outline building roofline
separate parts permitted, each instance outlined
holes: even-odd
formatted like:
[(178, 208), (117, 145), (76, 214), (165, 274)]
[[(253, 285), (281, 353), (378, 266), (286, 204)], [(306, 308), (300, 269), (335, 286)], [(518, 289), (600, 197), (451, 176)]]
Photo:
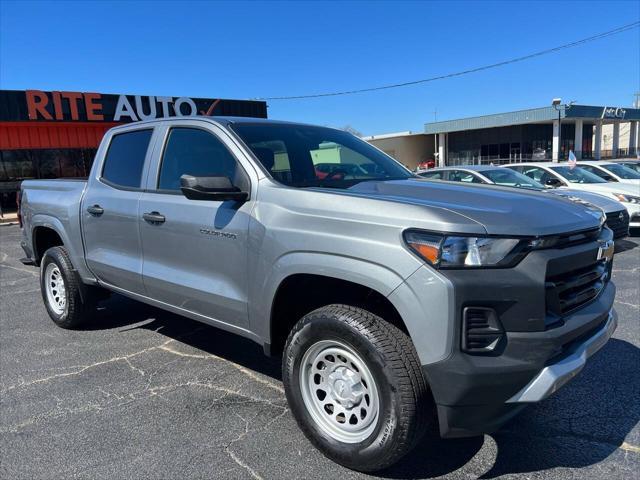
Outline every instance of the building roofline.
[(385, 139), (401, 137), (414, 136), (423, 136), (426, 134), (423, 132), (402, 131), (404, 132), (389, 133), (385, 134), (371, 135), (359, 137), (363, 140), (368, 141), (372, 140)]
[[(499, 127), (531, 123), (547, 122), (555, 120), (558, 116), (558, 111), (552, 106), (542, 107), (476, 116), (428, 123), (424, 125), (426, 134), (446, 133), (456, 131)], [(561, 118), (573, 119), (577, 118), (590, 119), (598, 119), (602, 118), (612, 120), (625, 121), (640, 120), (640, 109), (632, 108), (585, 105), (574, 104), (570, 109), (560, 111)]]

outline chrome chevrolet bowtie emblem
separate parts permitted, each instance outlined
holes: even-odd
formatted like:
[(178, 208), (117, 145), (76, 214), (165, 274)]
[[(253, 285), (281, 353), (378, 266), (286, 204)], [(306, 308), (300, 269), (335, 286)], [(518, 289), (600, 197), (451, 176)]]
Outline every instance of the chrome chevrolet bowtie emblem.
[(612, 260), (614, 253), (614, 240), (609, 240), (607, 241), (603, 241), (599, 242), (599, 247), (597, 256), (597, 260), (603, 259), (608, 262)]

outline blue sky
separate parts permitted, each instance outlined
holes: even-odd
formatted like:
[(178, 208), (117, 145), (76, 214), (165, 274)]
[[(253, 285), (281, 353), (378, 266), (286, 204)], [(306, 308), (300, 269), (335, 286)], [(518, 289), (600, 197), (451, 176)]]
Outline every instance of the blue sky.
[[(368, 87), (424, 78), (492, 63), (566, 43), (640, 20), (640, 1), (531, 2), (245, 2), (15, 2), (0, 0), (0, 89), (69, 90), (220, 98), (249, 98), (303, 94)], [(439, 120), (541, 106), (558, 96), (584, 104), (630, 106), (635, 92), (640, 91), (640, 29), (636, 29), (606, 39), (506, 67), (411, 87), (332, 98), (269, 102), (269, 117), (336, 126), (350, 125), (365, 134), (422, 129), (424, 122), (433, 120), (435, 109)]]

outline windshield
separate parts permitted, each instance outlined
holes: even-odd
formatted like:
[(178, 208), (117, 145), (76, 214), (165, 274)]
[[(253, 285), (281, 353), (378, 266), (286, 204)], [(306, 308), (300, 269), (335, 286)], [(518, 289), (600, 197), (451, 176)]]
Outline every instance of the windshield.
[(563, 177), (567, 180), (572, 183), (586, 184), (603, 183), (607, 183), (606, 181), (595, 175), (579, 167), (575, 167), (572, 169), (567, 166), (558, 166), (554, 167), (548, 167)]
[(537, 189), (542, 189), (546, 188), (542, 184), (531, 178), (525, 175), (509, 169), (503, 168), (498, 168), (491, 170), (484, 170), (479, 172), (497, 185), (522, 188)]
[(622, 165), (639, 173), (640, 173), (640, 162), (623, 162)]
[(601, 167), (611, 172), (620, 178), (625, 179), (640, 179), (640, 175), (639, 173), (624, 165), (618, 164), (607, 164), (605, 165), (601, 165)]
[(346, 132), (328, 128), (294, 124), (240, 123), (232, 126), (233, 130), (237, 133), (275, 180), (292, 187), (309, 187), (348, 188), (362, 181), (401, 179), (413, 178), (413, 174), (404, 168), (394, 160), (367, 143)]

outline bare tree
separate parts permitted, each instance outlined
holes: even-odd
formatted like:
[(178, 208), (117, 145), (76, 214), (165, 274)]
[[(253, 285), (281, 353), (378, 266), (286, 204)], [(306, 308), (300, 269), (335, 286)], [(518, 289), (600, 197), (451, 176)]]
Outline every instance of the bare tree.
[(341, 128), (341, 129), (356, 136), (361, 137), (364, 135), (361, 132), (350, 125), (346, 125), (342, 127)]

